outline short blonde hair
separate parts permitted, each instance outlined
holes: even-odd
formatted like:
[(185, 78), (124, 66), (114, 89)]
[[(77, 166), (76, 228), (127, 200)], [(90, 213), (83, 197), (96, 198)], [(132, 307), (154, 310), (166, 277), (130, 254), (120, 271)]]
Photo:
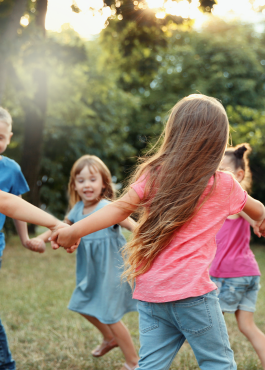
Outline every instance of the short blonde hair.
[(12, 118), (8, 111), (5, 109), (1, 107), (0, 108), (0, 121), (5, 123), (9, 126), (12, 127)]

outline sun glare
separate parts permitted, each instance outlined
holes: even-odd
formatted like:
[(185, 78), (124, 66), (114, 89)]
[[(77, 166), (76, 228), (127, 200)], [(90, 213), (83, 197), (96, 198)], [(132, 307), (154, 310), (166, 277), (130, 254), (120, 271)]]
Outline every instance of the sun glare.
[(163, 0), (146, 0), (146, 2), (149, 8), (154, 9), (162, 8), (164, 5), (165, 1)]
[(25, 27), (28, 26), (29, 22), (29, 15), (27, 14), (23, 16), (22, 16), (20, 20), (20, 24)]
[[(88, 39), (92, 35), (98, 34), (105, 26), (105, 22), (111, 14), (111, 9), (108, 7), (104, 7), (102, 12), (98, 11), (104, 6), (103, 0), (76, 0), (75, 3), (82, 10), (78, 14), (73, 12), (71, 8), (74, 0), (48, 0), (48, 8), (46, 20), (46, 29), (60, 32), (61, 26), (66, 23), (69, 23), (71, 27), (83, 37)], [(195, 25), (201, 26), (208, 17), (202, 13), (199, 9), (200, 4), (199, 0), (183, 0), (179, 1), (169, 0), (145, 0), (148, 7), (155, 10), (157, 18), (165, 18), (166, 14), (170, 14), (195, 20)], [(217, 4), (213, 6), (212, 14), (218, 17), (240, 17), (250, 19), (255, 22), (256, 14), (253, 9), (258, 10), (258, 8), (265, 6), (265, 0), (217, 0)], [(28, 24), (28, 19), (26, 15), (21, 18), (21, 23), (25, 28)], [(94, 8), (96, 11), (92, 13), (91, 8)], [(265, 11), (262, 12), (265, 16)]]
[[(111, 14), (110, 8), (104, 8), (102, 13), (97, 11), (103, 6), (103, 0), (80, 0), (76, 1), (77, 6), (81, 9), (81, 13), (74, 13), (71, 8), (73, 1), (71, 0), (48, 0), (48, 9), (46, 19), (46, 29), (54, 31), (60, 32), (61, 26), (66, 23), (70, 24), (70, 26), (84, 38), (88, 38), (92, 35), (97, 34), (103, 29), (106, 21)], [(91, 12), (90, 8), (94, 8), (95, 12)]]

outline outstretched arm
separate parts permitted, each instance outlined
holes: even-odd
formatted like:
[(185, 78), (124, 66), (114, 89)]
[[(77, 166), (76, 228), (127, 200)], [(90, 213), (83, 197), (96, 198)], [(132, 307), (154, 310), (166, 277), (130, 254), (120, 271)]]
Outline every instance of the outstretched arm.
[[(46, 247), (44, 242), (42, 240), (33, 238), (32, 241), (29, 239), (27, 223), (26, 222), (14, 219), (14, 223), (18, 234), (20, 238), (22, 245), (26, 248), (32, 251), (41, 253), (45, 252)], [(22, 196), (18, 194), (18, 197), (22, 198)]]
[(123, 221), (128, 218), (131, 213), (137, 208), (140, 202), (140, 199), (135, 190), (132, 189), (120, 199), (110, 204), (89, 216), (78, 222), (73, 224), (70, 228), (64, 230), (59, 230), (53, 233), (51, 240), (57, 241), (59, 245), (65, 248), (70, 248), (74, 243), (78, 239), (84, 236), (106, 228), (111, 226), (115, 224), (119, 224)]
[(248, 195), (246, 203), (243, 209), (243, 210), (252, 220), (257, 221), (261, 221), (265, 219), (265, 208), (263, 204), (257, 200)]
[(254, 231), (256, 235), (261, 236), (265, 236), (265, 209), (264, 205), (260, 202), (254, 199), (250, 196), (248, 195), (246, 204), (243, 210), (252, 220), (256, 221), (254, 227)]
[(261, 234), (259, 230), (259, 226), (261, 225), (262, 221), (255, 221), (251, 218), (243, 211), (242, 211), (238, 214), (247, 221), (252, 227), (255, 234), (259, 237), (261, 237)]
[(35, 224), (44, 226), (54, 231), (60, 225), (60, 221), (54, 217), (38, 208), (25, 201), (19, 197), (2, 191), (0, 191), (0, 212), (11, 218)]

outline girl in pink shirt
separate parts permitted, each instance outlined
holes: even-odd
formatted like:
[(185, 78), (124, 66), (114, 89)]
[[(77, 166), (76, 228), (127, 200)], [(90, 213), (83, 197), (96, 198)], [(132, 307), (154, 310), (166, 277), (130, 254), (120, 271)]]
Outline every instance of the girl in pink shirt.
[(163, 133), (153, 151), (139, 166), (126, 193), (118, 200), (71, 226), (69, 230), (54, 232), (52, 239), (65, 248), (81, 237), (120, 222), (128, 217), (136, 209), (140, 208), (139, 223), (134, 232), (134, 236), (124, 249), (125, 265), (125, 275), (129, 281), (136, 283), (133, 298), (140, 300), (138, 304), (141, 348), (139, 365), (130, 369), (151, 370), (165, 370), (169, 368), (175, 356), (186, 339), (191, 344), (201, 370), (235, 370), (236, 366), (230, 345), (225, 324), (216, 293), (216, 286), (209, 278), (209, 266), (213, 259), (216, 251), (215, 236), (227, 217), (243, 210), (254, 220), (261, 222), (265, 217), (265, 210), (263, 205), (249, 196), (230, 174), (219, 172), (218, 168), (224, 154), (228, 140), (229, 126), (228, 119), (224, 108), (216, 99), (202, 95), (196, 94), (184, 98), (174, 106)]
[[(254, 312), (259, 288), (260, 276), (259, 268), (254, 255), (250, 248), (250, 225), (254, 226), (255, 222), (242, 212), (228, 217), (216, 237), (217, 247), (217, 251), (210, 269), (210, 273), (213, 282), (217, 285), (220, 305), (223, 312), (235, 313), (239, 329), (250, 341), (257, 353), (262, 363), (263, 369), (265, 369), (265, 336), (257, 327), (254, 322)], [(234, 148), (229, 148), (226, 152), (220, 167), (224, 170), (231, 171), (245, 190), (249, 190), (251, 183), (251, 174), (248, 162), (248, 155), (252, 148), (247, 144), (241, 144)]]

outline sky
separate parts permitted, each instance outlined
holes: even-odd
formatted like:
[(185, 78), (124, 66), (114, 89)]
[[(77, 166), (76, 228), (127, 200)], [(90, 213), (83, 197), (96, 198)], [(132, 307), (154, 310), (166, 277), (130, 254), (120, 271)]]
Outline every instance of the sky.
[[(93, 35), (98, 34), (104, 26), (106, 20), (111, 14), (110, 8), (105, 8), (102, 15), (98, 12), (92, 13), (90, 7), (100, 9), (103, 3), (103, 0), (76, 0), (75, 2), (82, 11), (78, 14), (71, 11), (72, 0), (48, 0), (48, 9), (46, 19), (46, 29), (60, 32), (61, 25), (67, 23), (84, 38), (89, 38)], [(176, 2), (169, 0), (146, 0), (149, 7), (156, 10), (156, 16), (162, 18), (168, 13), (175, 15), (179, 15), (185, 18), (187, 17), (195, 19), (195, 25), (199, 27), (205, 21), (205, 16), (198, 10), (199, 0), (192, 0), (190, 4), (187, 0)], [(218, 0), (218, 4), (214, 6), (213, 13), (217, 17), (230, 18), (238, 17), (244, 20), (249, 20), (255, 23), (259, 22), (261, 19), (265, 20), (265, 11), (261, 14), (257, 14), (251, 7), (249, 0)], [(254, 0), (253, 7), (265, 6), (265, 0)], [(22, 21), (26, 25), (28, 19), (23, 18)]]

